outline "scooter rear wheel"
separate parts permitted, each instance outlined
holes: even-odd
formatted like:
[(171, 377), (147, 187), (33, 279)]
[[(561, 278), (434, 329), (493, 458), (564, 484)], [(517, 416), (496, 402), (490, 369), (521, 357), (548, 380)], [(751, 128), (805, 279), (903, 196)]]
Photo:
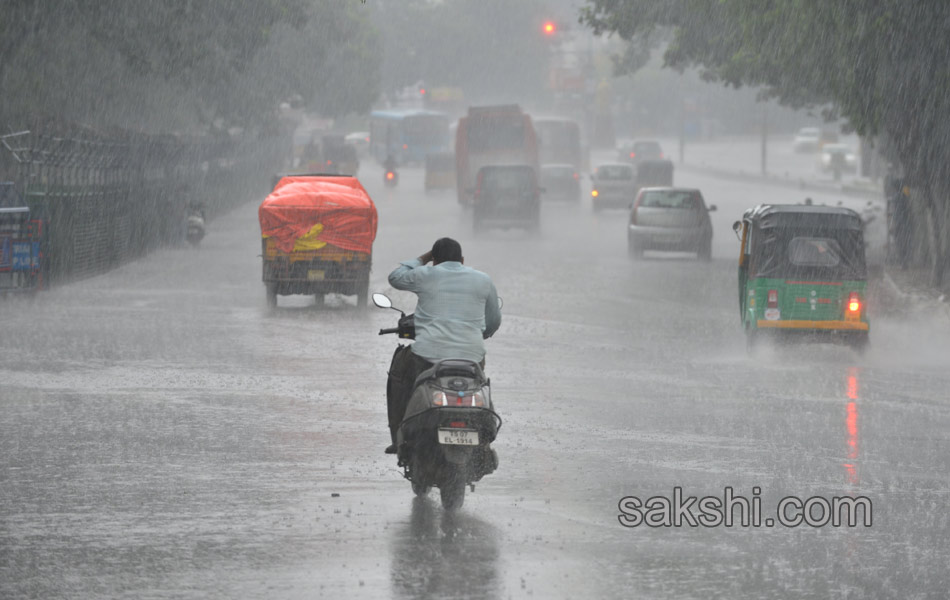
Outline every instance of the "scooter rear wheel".
[(464, 502), (466, 483), (461, 474), (456, 473), (440, 487), (440, 493), (442, 505), (445, 510), (455, 510), (461, 507)]
[(426, 484), (421, 481), (422, 477), (422, 472), (418, 466), (419, 459), (414, 456), (412, 462), (411, 472), (414, 478), (410, 481), (412, 488), (414, 494), (419, 497), (426, 497), (431, 489), (431, 485)]

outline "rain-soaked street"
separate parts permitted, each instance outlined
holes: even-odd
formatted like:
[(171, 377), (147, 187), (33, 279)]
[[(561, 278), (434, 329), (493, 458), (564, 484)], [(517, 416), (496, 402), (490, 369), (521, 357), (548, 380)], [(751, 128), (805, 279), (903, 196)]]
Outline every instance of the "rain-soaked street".
[[(901, 311), (873, 313), (872, 348), (861, 358), (843, 346), (799, 345), (747, 356), (737, 316), (734, 220), (757, 202), (800, 202), (799, 191), (678, 172), (677, 184), (698, 186), (717, 207), (712, 263), (661, 253), (635, 263), (626, 256), (625, 211), (592, 212), (588, 204), (545, 204), (540, 236), (499, 230), (474, 237), (453, 192), (423, 194), (420, 170), (405, 169), (398, 189), (383, 190), (378, 166), (366, 163), (360, 175), (380, 211), (371, 290), (389, 293), (398, 307), (411, 310), (415, 297), (389, 288), (385, 278), (398, 261), (420, 255), (443, 234), (460, 239), (467, 264), (491, 274), (504, 301), (502, 328), (488, 344), (488, 365), (498, 410), (506, 421), (495, 444), (501, 463), (454, 514), (442, 511), (436, 491), (417, 501), (385, 448), (385, 374), (396, 340), (376, 333), (394, 325), (395, 312), (355, 308), (355, 298), (330, 297), (322, 308), (306, 297), (281, 297), (277, 310), (268, 311), (260, 275), (259, 197), (212, 222), (200, 250), (167, 248), (101, 276), (0, 306), (0, 598), (829, 598), (942, 598), (947, 591), (950, 424), (949, 323)], [(866, 496), (873, 504), (873, 523), (866, 527), (623, 527), (617, 503), (626, 496), (722, 496), (727, 485), (748, 498), (759, 487), (763, 516), (772, 515), (780, 498)], [(840, 200), (830, 193), (811, 193), (817, 203)]]

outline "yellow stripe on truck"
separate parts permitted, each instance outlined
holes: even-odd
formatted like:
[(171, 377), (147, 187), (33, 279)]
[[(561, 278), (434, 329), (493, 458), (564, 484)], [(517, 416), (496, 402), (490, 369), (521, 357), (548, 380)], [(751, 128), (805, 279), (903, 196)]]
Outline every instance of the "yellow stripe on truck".
[(850, 330), (869, 331), (869, 323), (857, 321), (845, 321), (841, 320), (827, 321), (791, 320), (778, 320), (774, 321), (766, 320), (757, 320), (757, 328), (793, 329), (843, 330)]

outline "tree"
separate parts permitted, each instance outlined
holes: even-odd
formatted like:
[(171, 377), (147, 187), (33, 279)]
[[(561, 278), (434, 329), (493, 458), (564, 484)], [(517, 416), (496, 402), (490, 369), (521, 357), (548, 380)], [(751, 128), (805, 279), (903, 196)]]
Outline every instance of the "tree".
[(708, 79), (732, 85), (763, 85), (782, 102), (797, 107), (831, 103), (831, 114), (842, 114), (861, 136), (879, 136), (908, 179), (924, 190), (929, 213), (932, 284), (940, 285), (947, 265), (950, 218), (950, 88), (950, 37), (945, 35), (950, 19), (950, 3), (937, 0), (910, 2), (898, 0), (665, 0), (590, 0), (580, 18), (598, 33), (612, 32), (627, 40), (636, 41), (669, 27), (675, 33), (664, 59), (670, 67), (702, 66)]
[[(0, 123), (21, 124), (39, 118), (78, 121), (101, 127), (115, 125), (137, 129), (166, 130), (206, 128), (212, 123), (252, 127), (292, 93), (309, 94), (312, 106), (337, 112), (353, 107), (368, 107), (376, 96), (375, 82), (381, 53), (366, 18), (358, 13), (359, 3), (300, 0), (255, 0), (249, 3), (226, 0), (99, 0), (90, 3), (75, 0), (3, 0), (3, 17), (0, 21)], [(369, 80), (339, 86), (342, 77), (364, 71)]]

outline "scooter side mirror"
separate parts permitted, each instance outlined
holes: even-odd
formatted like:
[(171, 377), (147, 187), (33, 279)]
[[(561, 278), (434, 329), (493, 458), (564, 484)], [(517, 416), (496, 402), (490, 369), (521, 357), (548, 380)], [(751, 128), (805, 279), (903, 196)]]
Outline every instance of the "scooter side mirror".
[(498, 297), (498, 307), (500, 310), (503, 306), (503, 299), (500, 297)]
[(739, 240), (741, 241), (741, 236), (742, 222), (740, 221), (735, 221), (732, 228), (736, 235)]
[(379, 293), (375, 293), (372, 295), (372, 299), (375, 305), (380, 308), (393, 308), (391, 300), (385, 294)]

